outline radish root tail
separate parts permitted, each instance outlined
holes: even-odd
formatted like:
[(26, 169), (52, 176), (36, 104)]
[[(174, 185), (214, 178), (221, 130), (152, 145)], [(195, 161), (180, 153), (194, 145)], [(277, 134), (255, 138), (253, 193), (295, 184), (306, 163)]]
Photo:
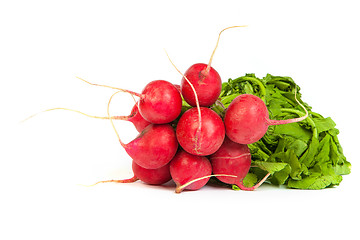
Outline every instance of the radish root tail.
[(210, 58), (207, 68), (205, 69), (205, 73), (208, 73), (210, 70), (214, 54), (215, 54), (217, 48), (219, 43), (220, 37), (222, 33), (223, 32), (228, 29), (240, 27), (247, 27), (247, 25), (241, 25), (239, 26), (234, 26), (228, 27), (220, 31), (219, 35), (218, 36), (217, 42), (215, 47)]
[(307, 110), (304, 105), (300, 103), (301, 102), (297, 99), (296, 92), (297, 94), (297, 89), (295, 86), (294, 93), (294, 97), (297, 103), (304, 109), (305, 113), (305, 115), (297, 118), (292, 119), (280, 120), (273, 120), (269, 119), (267, 122), (268, 125), (279, 125), (286, 124), (290, 123), (299, 122), (306, 119), (308, 116), (309, 115)]
[(214, 174), (212, 175), (208, 175), (194, 179), (182, 185), (177, 186), (175, 190), (175, 193), (181, 193), (185, 188), (191, 184), (204, 179), (212, 177), (232, 177), (237, 178), (237, 176), (236, 175), (220, 174)]
[(99, 181), (91, 185), (86, 185), (84, 186), (91, 187), (101, 183), (111, 183), (109, 182), (114, 183), (131, 183), (135, 182), (140, 179), (138, 179), (134, 174), (134, 176), (128, 179), (118, 180), (109, 180)]
[(271, 174), (269, 173), (267, 173), (265, 177), (255, 185), (251, 187), (247, 187), (243, 185), (243, 182), (239, 183), (241, 184), (236, 184), (241, 190), (250, 191), (252, 191), (256, 189), (262, 185), (267, 179)]
[(75, 78), (77, 78), (84, 82), (94, 86), (106, 87), (107, 88), (118, 90), (120, 91), (129, 93), (138, 97), (141, 97), (142, 95), (138, 93), (128, 90), (120, 88), (114, 87), (111, 86), (98, 84), (92, 83), (82, 78), (78, 77)]
[[(40, 112), (34, 114), (30, 116), (19, 122), (20, 123), (22, 123), (42, 113), (57, 110), (63, 110), (75, 112), (91, 118), (100, 119), (109, 119), (109, 116), (107, 117), (90, 115), (82, 112), (81, 111), (72, 109), (59, 107), (60, 108), (53, 108), (44, 110)], [(141, 94), (140, 94), (130, 91), (118, 88), (105, 85), (102, 85), (91, 83), (79, 77), (76, 77), (79, 79), (91, 85), (105, 87), (118, 90), (122, 92), (126, 92), (130, 94), (132, 97), (135, 103), (137, 102), (134, 97), (134, 95), (140, 97), (141, 97)], [(113, 116), (110, 118), (117, 120), (126, 120), (130, 117), (128, 116)]]
[(107, 107), (107, 111), (108, 117), (110, 121), (114, 131), (119, 141), (122, 146), (122, 147), (126, 148), (126, 144), (122, 142), (122, 140), (120, 138), (118, 131), (117, 131), (112, 118), (110, 115), (110, 104), (112, 100), (113, 97), (117, 94), (123, 91), (118, 91), (113, 94), (112, 95), (109, 100)]
[[(83, 115), (87, 117), (98, 119), (109, 119), (109, 117), (107, 116), (96, 116), (87, 114), (77, 110), (66, 108), (50, 108), (52, 109), (47, 109), (43, 111), (36, 113), (21, 121), (20, 123), (22, 123), (42, 113), (57, 110), (63, 110), (75, 112)], [(111, 118), (115, 120), (126, 120), (130, 117), (126, 116), (112, 116)]]
[(201, 129), (202, 123), (201, 112), (198, 97), (195, 89), (193, 85), (188, 79), (176, 66), (172, 61), (169, 56), (166, 50), (165, 51), (165, 52), (170, 62), (173, 66), (184, 78), (190, 86), (194, 94), (199, 118), (199, 125), (195, 135), (195, 144), (194, 149), (197, 153), (201, 147), (200, 145), (201, 143), (200, 139), (201, 135)]
[(237, 156), (231, 157), (225, 156), (227, 157), (216, 157), (212, 156), (211, 159), (236, 159), (241, 158), (247, 156), (251, 156), (251, 154), (249, 153), (245, 153)]

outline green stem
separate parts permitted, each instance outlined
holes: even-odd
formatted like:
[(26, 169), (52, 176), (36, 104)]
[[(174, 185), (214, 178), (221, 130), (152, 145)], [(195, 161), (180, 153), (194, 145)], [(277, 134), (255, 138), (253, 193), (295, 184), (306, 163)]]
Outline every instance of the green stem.
[(260, 89), (261, 95), (260, 99), (261, 98), (264, 102), (265, 101), (266, 91), (266, 89), (262, 82), (256, 78), (252, 77), (245, 76), (237, 78), (231, 81), (236, 82), (238, 82), (249, 81), (254, 83), (258, 85)]
[(241, 94), (237, 93), (235, 94), (229, 95), (221, 98), (221, 102), (223, 105), (227, 105), (229, 103), (235, 98)]
[[(301, 111), (294, 109), (286, 108), (282, 108), (281, 111), (286, 112), (294, 113), (300, 116), (304, 116), (304, 113)], [(311, 127), (312, 127), (313, 130), (313, 134), (317, 137), (318, 136), (317, 129), (315, 125), (315, 122), (309, 117), (306, 118), (306, 119)]]

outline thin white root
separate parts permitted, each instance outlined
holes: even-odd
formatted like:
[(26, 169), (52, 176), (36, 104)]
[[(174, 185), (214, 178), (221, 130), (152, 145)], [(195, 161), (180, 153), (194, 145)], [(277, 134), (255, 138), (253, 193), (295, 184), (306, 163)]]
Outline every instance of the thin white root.
[[(109, 119), (109, 117), (96, 116), (87, 114), (77, 110), (65, 108), (50, 108), (52, 109), (47, 109), (43, 111), (36, 113), (21, 121), (20, 123), (22, 123), (42, 113), (57, 110), (63, 110), (75, 112), (83, 115), (89, 117), (97, 119)], [(118, 119), (118, 117), (116, 116), (111, 117), (114, 119)]]
[(304, 105), (300, 103), (301, 102), (297, 99), (296, 95), (297, 91), (295, 86), (295, 90), (294, 97), (296, 101), (304, 110), (306, 114), (298, 119), (297, 121), (301, 121), (307, 118), (308, 116), (308, 112)]
[(199, 151), (197, 150), (200, 149), (199, 142), (199, 135), (201, 131), (202, 122), (201, 113), (198, 97), (195, 89), (193, 85), (188, 79), (175, 65), (170, 58), (166, 50), (164, 49), (167, 56), (169, 60), (173, 66), (184, 78), (190, 86), (193, 92), (195, 97), (196, 105), (199, 117), (199, 125), (196, 134), (197, 140), (195, 146), (195, 151)]
[(94, 186), (101, 183), (131, 183), (135, 182), (140, 179), (138, 179), (134, 174), (134, 176), (128, 179), (114, 180), (107, 180), (99, 181), (95, 183), (90, 185), (86, 185), (80, 184), (81, 186), (90, 187)]
[(123, 91), (118, 91), (113, 94), (112, 95), (109, 100), (107, 107), (107, 111), (108, 117), (110, 121), (114, 131), (115, 131), (117, 137), (121, 145), (125, 148), (126, 144), (124, 144), (120, 138), (118, 131), (117, 131), (115, 126), (110, 115), (110, 109), (109, 111), (111, 100), (112, 102), (112, 98), (117, 94)]
[(207, 178), (214, 177), (232, 177), (236, 178), (239, 177), (235, 175), (221, 174), (212, 174), (214, 175), (209, 175), (197, 178), (190, 181), (182, 185), (176, 187), (176, 188), (175, 192), (178, 193), (182, 192), (186, 187), (193, 183)]
[(297, 91), (295, 86), (295, 90), (294, 97), (297, 103), (304, 109), (305, 113), (305, 115), (301, 117), (290, 119), (280, 120), (276, 120), (268, 119), (267, 122), (268, 125), (279, 125), (291, 123), (298, 122), (305, 120), (308, 116), (309, 114), (307, 110), (303, 104), (302, 105), (298, 99), (297, 99), (296, 95)]
[(213, 57), (215, 53), (219, 43), (220, 37), (222, 33), (223, 32), (228, 29), (240, 27), (247, 27), (247, 25), (242, 25), (238, 26), (234, 26), (228, 27), (220, 31), (217, 41), (216, 45), (213, 51), (211, 56), (207, 67), (205, 71), (206, 72), (208, 72), (210, 69), (212, 63)]
[(92, 83), (82, 78), (78, 77), (75, 78), (77, 78), (84, 82), (94, 86), (106, 87), (107, 88), (118, 90), (122, 92), (126, 92), (136, 96), (141, 97), (141, 94), (128, 90), (120, 88), (114, 87), (111, 86), (98, 84)]

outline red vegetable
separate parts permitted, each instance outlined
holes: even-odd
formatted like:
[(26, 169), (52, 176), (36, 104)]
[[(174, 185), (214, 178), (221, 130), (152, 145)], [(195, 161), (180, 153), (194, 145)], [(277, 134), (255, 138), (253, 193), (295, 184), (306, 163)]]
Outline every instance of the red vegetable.
[(212, 168), (210, 162), (206, 157), (198, 156), (193, 155), (182, 150), (179, 150), (178, 152), (170, 163), (170, 171), (172, 178), (177, 185), (176, 192), (178, 193), (185, 189), (190, 190), (197, 190), (204, 186), (208, 181), (211, 177), (206, 177), (205, 179), (197, 180), (196, 182), (192, 183), (185, 187), (181, 186), (192, 180), (198, 179), (198, 178), (210, 175), (212, 171)]
[(225, 135), (225, 131), (224, 124), (222, 120), (217, 113), (210, 109), (204, 107), (200, 107), (201, 117), (201, 122), (199, 122), (199, 116), (197, 108), (192, 108), (188, 110), (181, 116), (177, 125), (176, 132), (177, 139), (182, 148), (186, 151), (190, 153), (195, 155), (204, 156), (209, 155), (217, 151), (223, 142)]
[(285, 124), (302, 121), (308, 116), (308, 113), (304, 107), (298, 102), (302, 106), (306, 112), (305, 116), (297, 118), (284, 120), (270, 120), (268, 110), (264, 102), (258, 97), (254, 95), (250, 94), (243, 94), (236, 97), (231, 103), (228, 107), (225, 114), (224, 121), (226, 131), (226, 135), (233, 141), (242, 144), (250, 144), (255, 142), (261, 139), (265, 134), (267, 130), (270, 125), (276, 125)]
[[(185, 73), (185, 77), (182, 78), (181, 85), (181, 91), (184, 98), (187, 103), (192, 106), (196, 106), (196, 100), (194, 92), (190, 85), (188, 81), (190, 81), (195, 89), (198, 99), (200, 107), (201, 106), (207, 107), (215, 103), (219, 96), (221, 91), (222, 83), (220, 76), (216, 70), (209, 65), (201, 63), (198, 63), (191, 66)], [(187, 82), (186, 77), (188, 80)]]
[(171, 180), (171, 177), (169, 167), (169, 163), (164, 166), (156, 169), (147, 169), (140, 166), (133, 161), (132, 164), (132, 168), (135, 176), (142, 181), (148, 184), (156, 185), (160, 185), (165, 183)]
[(182, 99), (180, 94), (176, 87), (172, 83), (162, 80), (157, 80), (151, 82), (147, 84), (140, 95), (139, 94), (140, 98), (138, 106), (140, 112), (144, 119), (152, 123), (159, 124), (170, 123), (178, 117), (181, 112), (182, 104)]
[(242, 184), (242, 181), (247, 174), (250, 168), (251, 164), (251, 158), (250, 151), (247, 145), (243, 144), (239, 144), (232, 141), (226, 137), (221, 147), (213, 154), (209, 157), (213, 168), (213, 174), (217, 175), (220, 174), (227, 174), (236, 175), (238, 178), (220, 176), (216, 178), (223, 182), (230, 184), (235, 184), (237, 185)]
[(120, 142), (128, 154), (133, 160), (137, 164), (144, 168), (149, 169), (154, 169), (162, 167), (169, 163), (176, 153), (178, 147), (178, 143), (176, 137), (174, 129), (168, 124), (150, 124), (133, 140), (125, 145), (119, 138)]
[(105, 87), (115, 89), (121, 92), (126, 92), (131, 94), (140, 98), (138, 102), (138, 108), (143, 118), (148, 121), (155, 124), (159, 124), (170, 123), (178, 117), (181, 112), (182, 104), (182, 100), (181, 95), (176, 86), (169, 82), (164, 80), (158, 80), (152, 81), (146, 85), (141, 94), (128, 90), (109, 86), (91, 83), (79, 77), (79, 79), (87, 83), (92, 85)]
[[(222, 86), (222, 82), (220, 76), (216, 70), (211, 66), (214, 54), (215, 54), (222, 32), (228, 29), (238, 27), (247, 27), (245, 26), (233, 26), (224, 29), (220, 32), (217, 41), (216, 45), (213, 51), (208, 64), (198, 63), (193, 65), (187, 70), (183, 76), (181, 83), (181, 92), (185, 100), (189, 105), (193, 106), (197, 106), (197, 102), (195, 94), (197, 96), (199, 105), (205, 107), (210, 106), (215, 103), (219, 96), (221, 91)], [(194, 93), (194, 88), (196, 93)]]

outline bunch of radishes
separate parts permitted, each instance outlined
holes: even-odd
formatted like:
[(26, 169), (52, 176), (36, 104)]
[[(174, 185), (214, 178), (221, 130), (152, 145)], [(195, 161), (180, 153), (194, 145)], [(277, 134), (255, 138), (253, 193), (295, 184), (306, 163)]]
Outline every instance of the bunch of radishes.
[[(175, 85), (167, 81), (162, 80), (150, 81), (140, 93), (113, 87), (91, 83), (83, 79), (78, 78), (93, 85), (117, 89), (118, 91), (111, 96), (108, 105), (108, 117), (90, 116), (79, 111), (65, 108), (52, 108), (44, 111), (63, 109), (77, 112), (90, 117), (110, 120), (121, 145), (132, 159), (132, 167), (134, 174), (132, 178), (121, 180), (110, 180), (97, 182), (118, 182), (127, 183), (139, 180), (149, 184), (160, 185), (172, 180), (176, 183), (176, 192), (178, 193), (185, 189), (192, 190), (200, 189), (209, 181), (210, 177), (216, 177), (224, 183), (237, 185), (242, 190), (254, 190), (266, 180), (270, 173), (255, 185), (251, 187), (245, 187), (242, 182), (251, 167), (251, 154), (247, 145), (255, 142), (262, 138), (270, 125), (284, 124), (301, 121), (309, 115), (306, 110), (295, 97), (296, 101), (302, 106), (306, 113), (303, 117), (284, 120), (270, 120), (266, 105), (259, 97), (249, 94), (240, 95), (233, 100), (227, 109), (223, 109), (225, 114), (221, 116), (211, 109), (218, 100), (223, 85), (219, 74), (211, 65), (214, 54), (218, 45), (221, 33), (227, 29), (246, 26), (234, 26), (223, 29), (220, 33), (214, 50), (208, 64), (199, 63), (193, 65), (183, 74), (173, 65), (182, 76), (181, 85)], [(133, 108), (129, 116), (110, 116), (109, 106), (113, 96), (120, 92), (127, 92), (139, 98)], [(139, 134), (134, 140), (126, 144), (121, 139), (113, 123), (113, 119), (126, 120), (133, 123)]]
[[(251, 164), (251, 155), (247, 145), (257, 141), (265, 134), (269, 125), (283, 124), (302, 120), (308, 116), (287, 120), (269, 120), (269, 115), (265, 103), (256, 96), (248, 94), (241, 95), (234, 99), (226, 110), (223, 118), (210, 108), (218, 99), (221, 91), (222, 83), (219, 73), (211, 65), (216, 46), (208, 64), (197, 63), (191, 66), (182, 76), (181, 85), (175, 85), (167, 81), (159, 80), (148, 83), (140, 94), (128, 90), (118, 89), (123, 92), (127, 92), (139, 97), (129, 116), (121, 118), (132, 122), (140, 134), (132, 141), (126, 144), (121, 141), (118, 135), (121, 144), (133, 161), (132, 166), (134, 177), (123, 180), (113, 180), (101, 182), (132, 182), (139, 179), (148, 184), (160, 185), (172, 180), (176, 183), (176, 192), (178, 193), (185, 189), (192, 190), (197, 190), (204, 186), (213, 175), (224, 183), (237, 185), (241, 190), (255, 190), (261, 183), (265, 181), (269, 174), (253, 187), (245, 187), (242, 181), (249, 171)], [(191, 108), (182, 113), (183, 99)], [(227, 28), (220, 32), (219, 36)], [(109, 115), (110, 120), (114, 119)], [(177, 124), (173, 124), (175, 120)]]

